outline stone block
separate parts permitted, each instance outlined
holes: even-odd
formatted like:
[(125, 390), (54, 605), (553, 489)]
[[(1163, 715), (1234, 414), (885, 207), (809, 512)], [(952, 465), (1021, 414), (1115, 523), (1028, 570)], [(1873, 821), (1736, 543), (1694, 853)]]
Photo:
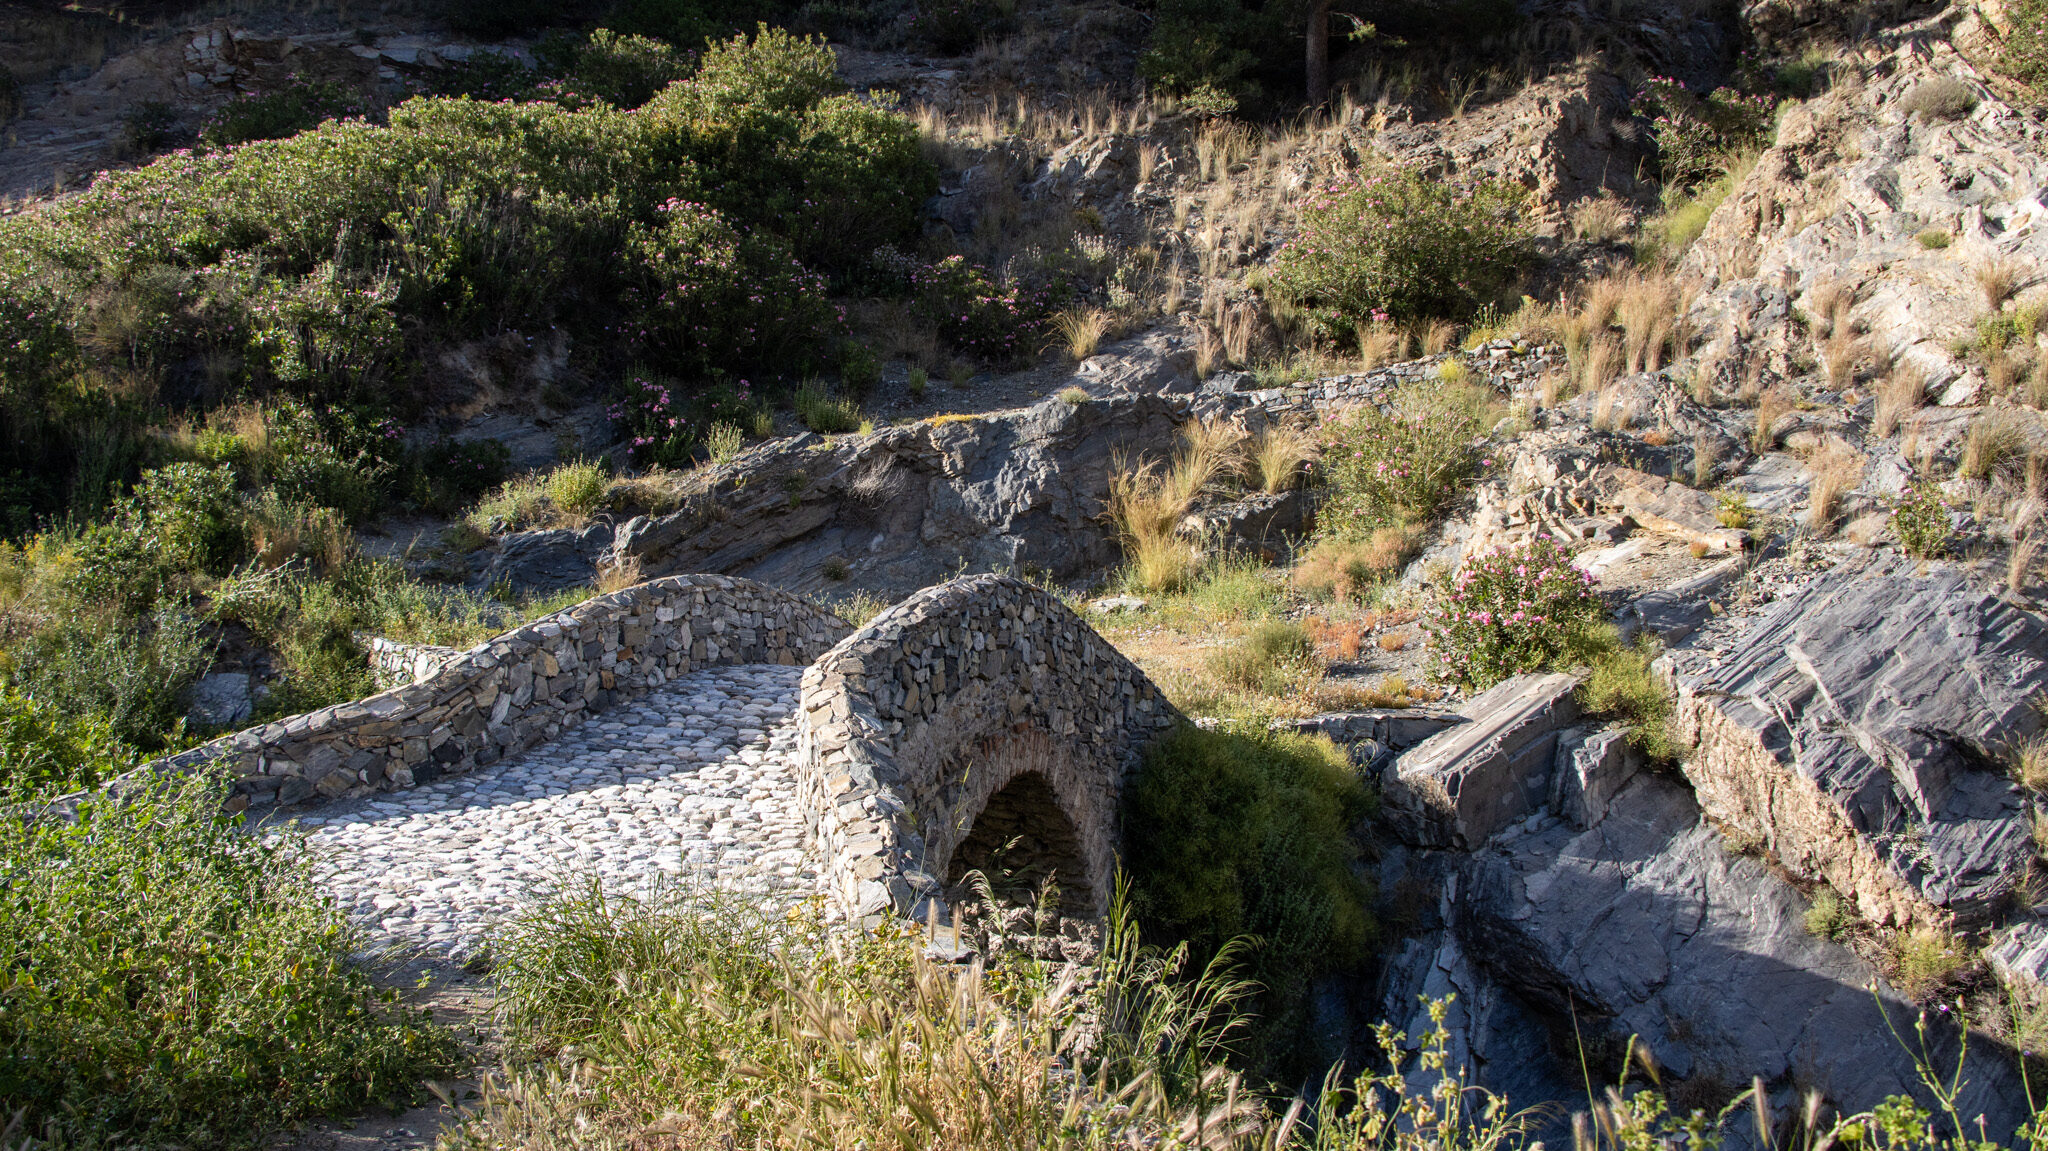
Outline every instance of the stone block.
[(1476, 696), (1458, 710), (1471, 722), (1443, 730), (1401, 756), (1386, 789), (1386, 810), (1397, 835), (1419, 846), (1475, 849), (1497, 831), (1535, 812), (1547, 799), (1558, 730), (1577, 718), (1574, 675), (1517, 675)]

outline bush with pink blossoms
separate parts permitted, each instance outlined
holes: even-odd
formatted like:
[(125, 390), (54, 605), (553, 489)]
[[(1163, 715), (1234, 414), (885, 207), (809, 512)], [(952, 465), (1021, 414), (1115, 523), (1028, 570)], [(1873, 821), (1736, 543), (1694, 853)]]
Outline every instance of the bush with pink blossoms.
[(1555, 539), (1540, 536), (1524, 547), (1505, 549), (1468, 559), (1452, 587), (1423, 626), (1430, 636), (1430, 673), (1437, 679), (1483, 688), (1517, 673), (1552, 670), (1579, 662), (1591, 651), (1588, 645), (1608, 613), (1595, 589), (1596, 577), (1572, 564), (1568, 551)]

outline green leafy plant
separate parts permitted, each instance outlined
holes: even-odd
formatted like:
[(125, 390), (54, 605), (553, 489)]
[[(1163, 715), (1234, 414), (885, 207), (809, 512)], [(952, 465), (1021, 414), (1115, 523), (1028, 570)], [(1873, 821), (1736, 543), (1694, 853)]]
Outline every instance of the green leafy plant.
[(250, 1147), (281, 1124), (297, 1118), (412, 1098), (423, 1077), (453, 1071), (459, 1050), (451, 1033), (391, 1003), (349, 957), (358, 943), (341, 910), (321, 895), (295, 842), (269, 843), (244, 833), (220, 812), (222, 779), (202, 776), (83, 806), (76, 822), (0, 820), (0, 880), (10, 895), (0, 906), (0, 952), (9, 956), (8, 979), (0, 990), (0, 1046), (8, 1071), (0, 1080), (0, 1107), (40, 1135), (47, 1130), (67, 1144)]
[(292, 76), (279, 88), (266, 92), (256, 92), (235, 96), (213, 113), (199, 132), (201, 142), (211, 148), (225, 148), (254, 141), (275, 139), (299, 133), (329, 119), (364, 115), (367, 110), (363, 98), (330, 81), (312, 81)]
[(28, 698), (70, 719), (103, 722), (116, 738), (140, 749), (155, 750), (178, 738), (183, 722), (183, 693), (208, 667), (212, 653), (201, 638), (197, 621), (184, 613), (166, 608), (140, 619), (118, 621), (95, 615), (78, 616), (44, 630), (14, 649), (13, 687)]
[(92, 786), (133, 764), (134, 753), (115, 737), (111, 723), (99, 716), (71, 716), (12, 691), (0, 691), (0, 792), (15, 793), (42, 791), (66, 792)]
[(1748, 502), (1746, 494), (1741, 492), (1724, 493), (1717, 497), (1716, 522), (1722, 527), (1739, 530), (1748, 528), (1752, 521), (1754, 513)]
[(1949, 506), (1943, 497), (1938, 485), (1930, 479), (1922, 479), (1913, 483), (1905, 495), (1896, 502), (1892, 511), (1891, 524), (1907, 554), (1922, 558), (1939, 558), (1948, 551), (1953, 532)]
[(1844, 901), (1832, 888), (1822, 887), (1815, 891), (1804, 918), (1804, 924), (1808, 933), (1818, 938), (1837, 941), (1843, 937), (1853, 916)]
[(1525, 195), (1519, 186), (1489, 181), (1468, 189), (1412, 172), (1386, 171), (1360, 178), (1348, 178), (1311, 192), (1303, 204), (1301, 233), (1280, 250), (1272, 266), (1271, 285), (1298, 306), (1311, 332), (1325, 339), (1349, 340), (1361, 324), (1388, 318), (1397, 320), (1468, 315), (1512, 282), (1528, 258), (1531, 226), (1521, 212)]
[(1246, 1047), (1253, 1061), (1270, 1060), (1274, 1070), (1298, 1074), (1298, 1051), (1289, 1042), (1306, 1023), (1306, 988), (1320, 972), (1340, 969), (1362, 953), (1374, 929), (1366, 914), (1363, 885), (1350, 868), (1355, 851), (1344, 830), (1367, 811), (1372, 802), (1342, 752), (1326, 739), (1270, 732), (1260, 720), (1208, 729), (1184, 727), (1168, 735), (1153, 749), (1125, 797), (1126, 857), (1134, 909), (1160, 940), (1188, 943), (1197, 964), (1205, 963), (1240, 935), (1255, 935), (1261, 942), (1245, 955), (1244, 975), (1264, 988), (1253, 1001), (1260, 1017)]
[(1596, 578), (1571, 563), (1571, 556), (1558, 541), (1541, 535), (1522, 547), (1504, 549), (1468, 559), (1451, 588), (1423, 623), (1430, 637), (1430, 673), (1438, 679), (1483, 688), (1517, 673), (1560, 669), (1584, 659), (1593, 629), (1605, 621), (1606, 610), (1595, 589)]
[(1321, 472), (1330, 492), (1319, 514), (1319, 534), (1350, 539), (1362, 538), (1381, 528), (1429, 521), (1464, 490), (1489, 462), (1478, 447), (1486, 429), (1482, 416), (1484, 396), (1454, 386), (1417, 384), (1404, 387), (1387, 397), (1384, 406), (1365, 404), (1343, 421), (1324, 425)]
[(1678, 759), (1682, 750), (1669, 729), (1674, 707), (1673, 694), (1652, 667), (1658, 651), (1655, 641), (1646, 637), (1630, 648), (1600, 641), (1600, 636), (1589, 640), (1594, 650), (1579, 694), (1588, 712), (1617, 719), (1627, 725), (1630, 742), (1652, 759), (1667, 762)]
[(856, 431), (863, 421), (857, 404), (853, 399), (832, 397), (823, 383), (814, 379), (805, 381), (793, 396), (792, 404), (799, 417), (810, 430), (823, 434), (835, 434)]

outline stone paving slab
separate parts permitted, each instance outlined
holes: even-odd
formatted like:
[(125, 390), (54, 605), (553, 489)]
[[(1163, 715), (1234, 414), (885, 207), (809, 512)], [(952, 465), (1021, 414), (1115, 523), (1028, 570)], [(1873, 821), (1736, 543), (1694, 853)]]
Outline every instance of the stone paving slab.
[(301, 818), (321, 881), (368, 934), (372, 948), (422, 947), (464, 960), (481, 950), (491, 927), (553, 885), (576, 876), (597, 876), (614, 891), (642, 891), (663, 880), (790, 903), (816, 893), (817, 861), (808, 857), (796, 777), (799, 667), (739, 665), (686, 674), (631, 703), (609, 710), (551, 742), (500, 764), (402, 792), (333, 804)]

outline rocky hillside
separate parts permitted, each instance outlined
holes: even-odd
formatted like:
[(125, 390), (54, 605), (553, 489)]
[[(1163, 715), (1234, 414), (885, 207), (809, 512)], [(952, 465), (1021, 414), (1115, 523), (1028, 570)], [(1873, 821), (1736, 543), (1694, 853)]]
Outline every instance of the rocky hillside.
[[(902, 1122), (903, 1142), (986, 1147), (985, 1099), (858, 1112), (904, 1053), (1024, 1070), (1003, 1122), (1106, 1133), (1094, 1144), (1307, 1146), (1289, 1097), (1327, 1071), (1441, 1051), (1399, 1087), (1417, 1098), (1440, 1073), (1542, 1111), (1521, 1136), (1630, 1146), (1721, 1115), (1729, 1140), (1863, 1138), (1899, 1095), (1947, 1122), (2017, 1144), (2048, 1019), (2048, 297), (2048, 11), (2040, 4), (1335, 3), (1326, 104), (1300, 105), (1301, 14), (1245, 3), (673, 5), (648, 1), (537, 14), (457, 4), (151, 11), (133, 24), (3, 11), (0, 275), (0, 785), (67, 805), (214, 757), (324, 835), (300, 850), (434, 845), (334, 905), (246, 861), (230, 905), (298, 924), (277, 970), (337, 972), (311, 1011), (350, 1087), (301, 1091), (282, 1047), (250, 1044), (222, 1080), (271, 1082), (277, 1104), (238, 1112), (149, 1078), (162, 1050), (214, 1050), (201, 1023), (150, 1024), (66, 1054), (100, 1078), (0, 1080), (0, 1103), (47, 1121), (51, 1146), (145, 1130), (189, 1144), (367, 1104), (379, 1075), (408, 1085), (456, 1068), (454, 1038), (378, 1008), (364, 922), (389, 944), (459, 903), (463, 949), (406, 975), (502, 997), (501, 1072), (467, 1112), (427, 1116), (447, 1146), (747, 1145)], [(648, 685), (629, 706), (611, 668), (652, 643), (637, 615), (588, 645), (563, 638), (572, 607), (671, 575), (744, 577), (834, 638), (935, 584), (987, 571), (1021, 578), (1072, 607), (1028, 617), (1070, 646), (1092, 626), (1184, 717), (1114, 797), (1128, 896), (1107, 926), (1057, 917), (1059, 795), (1033, 792), (978, 829), (922, 827), (917, 842), (972, 843), (984, 900), (958, 860), (930, 859), (955, 904), (827, 946), (800, 910), (811, 859), (787, 764), (818, 751), (793, 672), (761, 665)], [(513, 855), (527, 878), (601, 855), (618, 883), (682, 850), (609, 856), (608, 827), (667, 844), (670, 815), (691, 820), (690, 857), (774, 870), (775, 916), (515, 884), (499, 859), (485, 899), (456, 899), (481, 858)], [(396, 770), (321, 763), (325, 791), (273, 750), (343, 716)], [(128, 875), (41, 819), (0, 842), (0, 882), (76, 857)], [(381, 686), (426, 699), (458, 664), (496, 678), (410, 728), (361, 701)], [(243, 859), (199, 791), (158, 813), (200, 860)], [(38, 1067), (82, 1004), (53, 993), (0, 1032)], [(908, 713), (945, 686), (946, 655), (883, 673), (840, 653)], [(62, 987), (168, 985), (141, 936)], [(968, 794), (1006, 729), (991, 719), (976, 748), (933, 752), (933, 794)], [(561, 713), (519, 732), (530, 763), (460, 750), (539, 698)], [(896, 836), (885, 764), (828, 792)], [(1257, 984), (1205, 1017), (1196, 971), (1220, 954)], [(73, 963), (30, 919), (0, 919), (30, 966)], [(242, 971), (191, 993), (257, 1003), (287, 981)], [(691, 788), (677, 815), (654, 776), (618, 762), (644, 745)], [(51, 923), (119, 885), (38, 890)], [(523, 679), (490, 662), (539, 635), (555, 646)], [(1363, 1115), (1325, 1091), (1317, 1132)], [(846, 642), (894, 653), (900, 620)], [(124, 1074), (151, 1083), (80, 1120)], [(995, 642), (918, 617), (965, 653)], [(1196, 1025), (1244, 1012), (1234, 1044)], [(511, 855), (477, 846), (517, 824)]]

